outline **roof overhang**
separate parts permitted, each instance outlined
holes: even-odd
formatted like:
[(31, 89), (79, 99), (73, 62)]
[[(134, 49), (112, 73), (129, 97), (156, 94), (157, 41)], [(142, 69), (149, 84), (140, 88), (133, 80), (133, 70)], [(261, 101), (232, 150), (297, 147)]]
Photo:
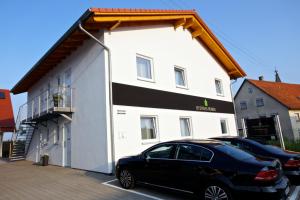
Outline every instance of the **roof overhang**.
[(55, 44), (32, 68), (12, 89), (12, 93), (17, 94), (25, 92), (43, 76), (61, 62), (74, 51), (83, 44), (84, 40), (88, 39), (89, 37), (79, 30), (78, 25), (81, 22), (84, 28), (93, 33), (97, 32), (101, 29), (106, 29), (110, 32), (119, 27), (139, 26), (143, 25), (164, 24), (172, 24), (175, 29), (181, 26), (191, 32), (191, 36), (203, 44), (221, 65), (232, 79), (234, 79), (246, 76), (246, 74), (230, 54), (194, 10), (160, 10), (138, 9), (114, 9), (92, 8), (84, 13), (73, 25)]

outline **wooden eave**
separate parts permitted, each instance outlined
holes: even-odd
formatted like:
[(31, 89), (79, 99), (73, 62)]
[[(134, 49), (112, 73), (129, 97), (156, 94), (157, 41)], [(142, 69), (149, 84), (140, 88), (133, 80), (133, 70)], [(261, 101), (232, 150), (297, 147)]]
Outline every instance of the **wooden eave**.
[(191, 37), (202, 43), (227, 72), (231, 79), (234, 79), (245, 76), (246, 74), (203, 21), (194, 10), (154, 10), (132, 9), (105, 9), (91, 8), (77, 21), (74, 24), (64, 35), (40, 60), (15, 86), (11, 91), (15, 94), (25, 92), (43, 76), (55, 67), (65, 59), (83, 43), (89, 37), (78, 29), (78, 23), (82, 23), (84, 28), (93, 33), (99, 32), (99, 30), (105, 29), (108, 31), (112, 31), (120, 27), (141, 26), (161, 24), (172, 24), (175, 29), (181, 27), (181, 26), (191, 32)]

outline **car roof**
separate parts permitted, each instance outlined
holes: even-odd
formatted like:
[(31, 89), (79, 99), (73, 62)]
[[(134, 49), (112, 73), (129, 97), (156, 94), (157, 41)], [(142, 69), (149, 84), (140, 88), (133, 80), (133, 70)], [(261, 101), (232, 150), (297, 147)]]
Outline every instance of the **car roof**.
[(213, 146), (222, 145), (224, 144), (220, 141), (213, 139), (185, 139), (181, 140), (176, 140), (165, 142), (168, 143), (181, 143), (196, 144), (206, 146)]
[(222, 139), (247, 139), (239, 136), (219, 136), (217, 137), (212, 137), (211, 139), (215, 140)]

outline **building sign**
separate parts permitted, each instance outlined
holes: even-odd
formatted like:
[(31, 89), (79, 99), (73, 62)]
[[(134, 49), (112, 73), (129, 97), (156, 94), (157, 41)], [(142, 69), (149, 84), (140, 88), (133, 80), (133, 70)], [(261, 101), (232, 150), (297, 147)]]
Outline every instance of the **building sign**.
[(211, 112), (215, 112), (218, 110), (214, 107), (210, 107), (206, 98), (203, 102), (203, 105), (201, 106), (196, 106), (196, 111), (202, 111)]
[(164, 109), (181, 110), (200, 112), (206, 112), (223, 113), (234, 114), (234, 108), (232, 102), (224, 101), (213, 99), (176, 93), (153, 89), (122, 84), (118, 83), (113, 83), (112, 85), (113, 105), (119, 105), (139, 107), (156, 108)]

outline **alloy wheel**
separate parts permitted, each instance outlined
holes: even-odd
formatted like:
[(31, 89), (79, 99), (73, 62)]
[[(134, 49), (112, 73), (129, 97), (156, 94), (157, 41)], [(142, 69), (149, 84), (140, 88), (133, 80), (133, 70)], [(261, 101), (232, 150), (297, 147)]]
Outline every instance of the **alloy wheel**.
[(225, 190), (218, 186), (210, 186), (206, 188), (205, 193), (205, 200), (229, 200), (229, 198)]
[(134, 181), (132, 176), (130, 172), (127, 170), (122, 170), (120, 174), (120, 182), (123, 187), (127, 189), (132, 187), (134, 183), (132, 182)]

